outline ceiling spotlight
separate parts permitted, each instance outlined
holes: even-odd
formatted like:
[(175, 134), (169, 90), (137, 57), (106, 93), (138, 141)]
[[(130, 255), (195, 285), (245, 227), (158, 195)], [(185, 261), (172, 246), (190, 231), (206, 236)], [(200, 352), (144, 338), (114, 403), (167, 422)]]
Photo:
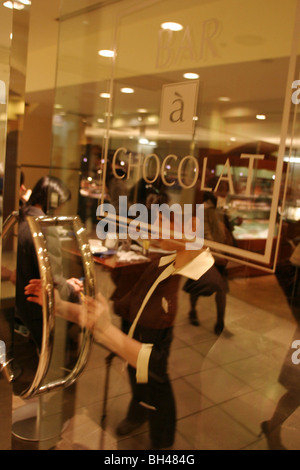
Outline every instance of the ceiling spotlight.
[(256, 117), (256, 119), (261, 120), (265, 120), (266, 118), (266, 116), (262, 114), (257, 114)]
[(184, 76), (184, 78), (189, 79), (198, 79), (199, 77), (199, 75), (195, 73), (186, 73), (182, 76)]
[(125, 88), (121, 88), (121, 92), (123, 93), (130, 94), (134, 93), (134, 89), (130, 88), (123, 87)]
[(148, 117), (148, 122), (151, 123), (157, 123), (158, 121), (158, 117), (154, 115)]
[(225, 96), (222, 96), (217, 99), (221, 102), (229, 102), (230, 100), (230, 98)]
[(165, 30), (178, 31), (182, 30), (183, 28), (184, 27), (180, 24), (175, 22), (165, 22), (161, 24), (161, 28)]
[(113, 50), (99, 50), (98, 53), (100, 56), (109, 58), (114, 57), (115, 54)]
[(148, 111), (148, 110), (144, 108), (141, 108), (137, 109), (137, 112), (140, 113), (147, 113)]
[(10, 9), (21, 10), (25, 8), (25, 5), (22, 3), (18, 1), (7, 1), (3, 3), (3, 6), (8, 8)]
[(110, 98), (110, 93), (100, 93), (99, 97), (100, 96), (102, 98), (106, 98), (106, 99)]

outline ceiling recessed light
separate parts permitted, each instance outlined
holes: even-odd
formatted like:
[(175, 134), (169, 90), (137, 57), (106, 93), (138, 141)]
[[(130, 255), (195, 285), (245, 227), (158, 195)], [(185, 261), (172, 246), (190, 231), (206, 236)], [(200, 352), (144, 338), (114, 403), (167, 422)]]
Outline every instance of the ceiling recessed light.
[(150, 116), (149, 116), (147, 120), (148, 120), (149, 123), (157, 123), (158, 121), (158, 117), (154, 115)]
[(113, 50), (99, 50), (98, 53), (100, 56), (105, 57), (114, 57), (114, 55), (115, 55)]
[(180, 24), (175, 22), (165, 22), (161, 24), (161, 28), (165, 30), (178, 31), (182, 30), (183, 28), (184, 27)]
[(256, 117), (256, 119), (261, 120), (265, 120), (266, 118), (266, 116), (262, 114), (257, 114)]
[(96, 120), (98, 121), (96, 122), (100, 123), (104, 123), (105, 122), (104, 119), (100, 118)]
[(144, 108), (141, 108), (137, 109), (137, 112), (142, 113), (147, 113), (148, 111), (148, 110)]
[(199, 77), (199, 75), (195, 73), (184, 73), (184, 78), (189, 79), (198, 79)]
[(110, 93), (100, 93), (99, 97), (100, 96), (102, 98), (110, 98)]
[(134, 93), (134, 89), (125, 87), (123, 88), (121, 88), (121, 92), (123, 93), (130, 94)]
[(229, 102), (230, 100), (230, 98), (225, 96), (222, 96), (218, 98), (219, 101), (224, 102)]
[(8, 8), (11, 9), (21, 10), (25, 8), (24, 4), (17, 1), (5, 1), (7, 2), (3, 3), (3, 6)]

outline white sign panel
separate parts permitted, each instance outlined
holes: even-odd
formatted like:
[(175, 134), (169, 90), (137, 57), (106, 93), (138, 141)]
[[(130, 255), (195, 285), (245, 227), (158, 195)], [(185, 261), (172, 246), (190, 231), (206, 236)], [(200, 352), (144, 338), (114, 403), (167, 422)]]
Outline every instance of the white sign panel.
[(163, 86), (161, 102), (160, 119), (159, 131), (164, 132), (180, 134), (193, 134), (194, 130), (196, 111), (198, 94), (199, 80), (194, 80), (191, 82), (182, 82)]

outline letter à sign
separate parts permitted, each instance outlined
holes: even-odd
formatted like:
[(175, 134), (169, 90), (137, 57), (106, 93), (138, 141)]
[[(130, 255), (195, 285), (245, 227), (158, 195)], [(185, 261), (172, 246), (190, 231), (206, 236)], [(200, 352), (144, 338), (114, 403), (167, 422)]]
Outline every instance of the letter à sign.
[(199, 80), (194, 80), (191, 82), (183, 82), (172, 84), (164, 85), (162, 89), (160, 120), (159, 131), (163, 133), (164, 132), (188, 135), (192, 135), (194, 131), (196, 110), (198, 96)]

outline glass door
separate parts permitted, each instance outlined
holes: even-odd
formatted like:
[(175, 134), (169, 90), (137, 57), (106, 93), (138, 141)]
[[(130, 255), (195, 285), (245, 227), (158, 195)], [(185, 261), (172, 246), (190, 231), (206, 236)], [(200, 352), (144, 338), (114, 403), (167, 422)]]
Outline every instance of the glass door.
[[(66, 198), (59, 214), (60, 196), (50, 194), (42, 215), (66, 221), (55, 225), (63, 278), (80, 281), (87, 291), (86, 276), (79, 251), (74, 246), (76, 235), (69, 217), (80, 217), (95, 264), (94, 290), (102, 293), (109, 301), (112, 323), (125, 330), (126, 319), (115, 306), (128, 295), (135, 300), (134, 287), (147, 284), (153, 263), (164, 263), (175, 250), (167, 242), (171, 239), (184, 245), (187, 252), (195, 241), (212, 252), (227, 302), (220, 314), (211, 282), (196, 306), (192, 304), (184, 276), (178, 277), (176, 286), (158, 298), (154, 313), (161, 313), (159, 320), (177, 310), (170, 324), (173, 336), (167, 345), (168, 363), (167, 385), (175, 398), (177, 412), (160, 421), (161, 426), (176, 423), (173, 450), (267, 448), (267, 441), (257, 437), (262, 422), (268, 418), (282, 390), (277, 378), (294, 330), (289, 301), (280, 291), (277, 267), (289, 261), (291, 244), (299, 234), (297, 210), (297, 116), (290, 92), (297, 92), (299, 39), (299, 1), (293, 0), (243, 1), (229, 0), (143, 0), (62, 0), (50, 3), (60, 7), (52, 15), (55, 40), (41, 54), (36, 40), (28, 65), (45, 57), (56, 64), (55, 82), (40, 90), (42, 79), (28, 90), (29, 106), (25, 117), (20, 164), (14, 174), (15, 183), (24, 169), (27, 184), (33, 191), (42, 176), (63, 183)], [(21, 445), (44, 449), (140, 450), (153, 449), (153, 419), (147, 418), (128, 434), (122, 424), (132, 403), (133, 389), (125, 363), (100, 344), (93, 343), (86, 365), (76, 382), (29, 400), (15, 388), (13, 434)], [(82, 332), (75, 326), (57, 319), (47, 382), (65, 381), (81, 354)], [(30, 342), (33, 364), (36, 368), (39, 353), (22, 320), (18, 325), (13, 324), (21, 347)], [(5, 349), (9, 352), (12, 333), (5, 322)], [(39, 424), (37, 436), (30, 427), (26, 438), (25, 423)], [(8, 278), (9, 288), (8, 300), (14, 297), (13, 278)], [(5, 57), (2, 89), (9, 81)], [(17, 236), (7, 250), (17, 256)], [(3, 137), (3, 152), (5, 147), (6, 121), (0, 121)], [(145, 405), (151, 417), (157, 409), (149, 401)], [(16, 308), (10, 303), (2, 318)], [(218, 221), (216, 231), (209, 224), (211, 219)], [(274, 289), (261, 294), (264, 285)], [(159, 220), (158, 233), (151, 229)], [(138, 403), (145, 408), (144, 394)], [(151, 322), (154, 331), (162, 329)], [(0, 103), (5, 112), (8, 103)], [(17, 372), (22, 376), (22, 364)]]
[[(245, 418), (240, 430), (241, 440), (215, 440), (215, 431), (219, 429), (217, 416), (232, 429), (240, 421), (238, 395), (254, 391), (267, 378), (274, 381), (279, 365), (270, 369), (266, 349), (270, 338), (260, 331), (256, 350), (266, 373), (256, 372), (254, 355), (241, 346), (241, 338), (254, 338), (251, 331), (245, 332), (243, 326), (253, 319), (260, 325), (260, 312), (253, 307), (257, 295), (248, 296), (241, 313), (236, 302), (253, 282), (253, 276), (274, 275), (276, 264), (287, 255), (279, 248), (288, 164), (286, 157), (292, 125), (293, 112), (290, 93), (292, 79), (296, 72), (295, 61), (298, 44), (294, 28), (298, 2), (292, 0), (284, 5), (279, 1), (245, 2), (241, 10), (236, 1), (198, 1), (152, 0), (140, 2), (128, 0), (85, 4), (83, 8), (72, 10), (73, 1), (63, 0), (61, 12), (53, 131), (52, 174), (63, 178), (72, 190), (72, 207), (84, 223), (99, 259), (96, 268), (97, 288), (110, 300), (112, 320), (121, 327), (121, 320), (114, 310), (114, 302), (132, 287), (146, 267), (119, 266), (118, 261), (126, 251), (147, 255), (158, 248), (152, 240), (145, 244), (135, 228), (142, 222), (148, 224), (148, 204), (166, 203), (172, 235), (184, 235), (182, 222), (185, 207), (190, 206), (194, 217), (197, 205), (204, 205), (204, 211), (214, 208), (226, 229), (219, 235), (204, 230), (204, 245), (212, 250), (221, 271), (225, 270), (234, 281), (228, 320), (231, 326), (221, 338), (215, 336), (215, 307), (212, 296), (205, 306), (207, 313), (198, 331), (188, 322), (189, 298), (180, 284), (178, 295), (179, 314), (175, 324), (175, 339), (170, 357), (172, 382), (179, 404), (175, 449), (197, 449), (227, 446), (243, 448), (254, 445), (253, 430), (259, 422), (249, 428)], [(75, 402), (83, 405), (76, 413), (77, 419), (89, 424), (91, 432), (86, 436), (70, 432), (62, 445), (71, 445), (71, 439), (84, 448), (105, 449), (149, 449), (149, 437), (146, 427), (141, 427), (131, 437), (118, 435), (118, 424), (131, 402), (131, 391), (120, 361), (114, 357), (111, 368), (104, 374), (105, 349), (96, 344), (85, 374), (86, 383), (97, 385), (80, 399), (85, 386), (79, 380)], [(219, 398), (209, 386), (222, 383), (222, 377), (228, 381), (230, 393), (224, 397), (233, 401), (233, 410), (223, 409), (206, 410), (210, 402), (219, 404)], [(251, 356), (236, 372), (232, 364), (223, 368), (219, 361), (223, 351), (226, 356), (231, 347), (236, 350), (238, 361)], [(147, 209), (146, 220), (136, 212), (136, 203)], [(275, 336), (276, 350), (280, 356), (282, 344), (281, 337)], [(262, 416), (266, 411), (263, 404), (255, 409), (255, 416)], [(276, 307), (267, 305), (266, 320)], [(218, 365), (208, 373), (213, 356)], [(240, 290), (240, 278), (247, 286)], [(103, 386), (105, 390), (99, 399), (99, 391)], [(127, 236), (131, 222), (132, 236)], [(229, 345), (225, 340), (235, 337)], [(186, 406), (186, 394), (191, 398)]]
[[(1, 190), (0, 209), (0, 226), (2, 234), (3, 208), (3, 191), (5, 176), (5, 160), (7, 141), (7, 123), (8, 105), (10, 70), (11, 44), (12, 24), (13, 18), (12, 11), (5, 8), (1, 4), (0, 27), (1, 34), (0, 45), (1, 49), (0, 64), (0, 186)], [(1, 261), (1, 302), (0, 325), (0, 371), (3, 365), (9, 358), (11, 346), (11, 323), (9, 319), (9, 300), (11, 296), (10, 279), (12, 273), (11, 266), (5, 264), (5, 255), (2, 254), (2, 244), (0, 251)], [(3, 424), (0, 431), (0, 447), (7, 450), (10, 449), (11, 443), (11, 428), (12, 392), (11, 385), (7, 383), (2, 373), (0, 373), (0, 404), (2, 420)]]

